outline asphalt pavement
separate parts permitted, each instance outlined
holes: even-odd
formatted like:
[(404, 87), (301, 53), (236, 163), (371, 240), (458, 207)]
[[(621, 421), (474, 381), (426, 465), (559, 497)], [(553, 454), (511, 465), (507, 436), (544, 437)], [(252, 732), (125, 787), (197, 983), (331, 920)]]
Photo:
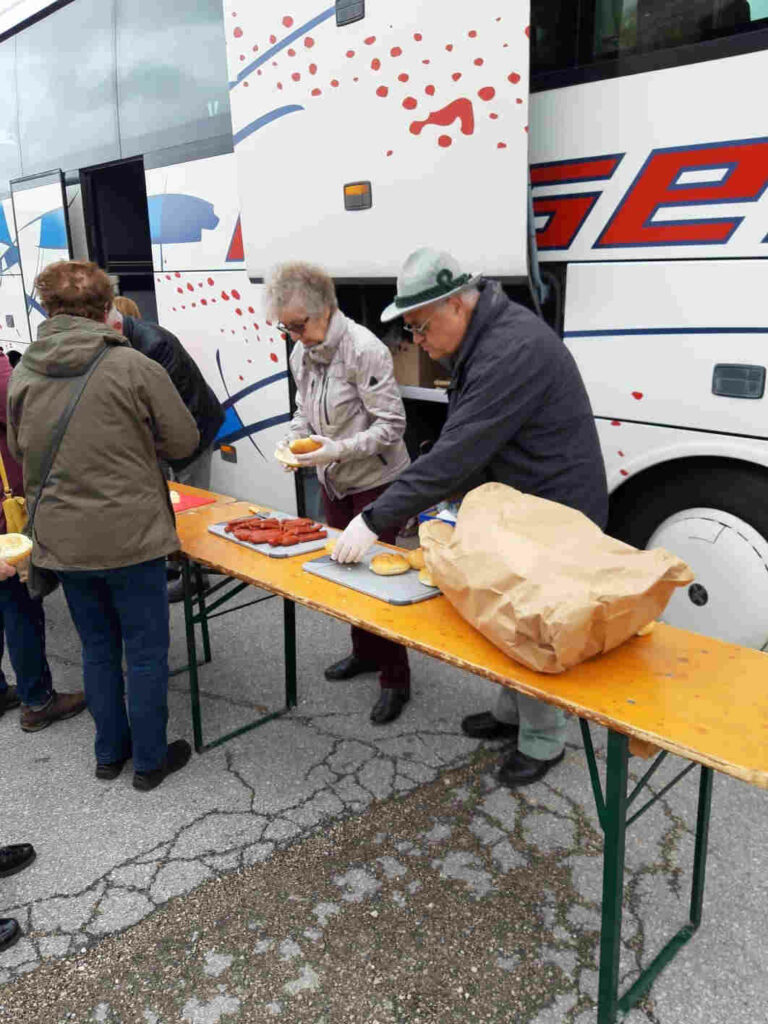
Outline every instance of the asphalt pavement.
[[(375, 676), (329, 684), (321, 669), (347, 652), (348, 628), (321, 615), (298, 608), (299, 706), (294, 712), (198, 757), (151, 794), (133, 791), (130, 767), (112, 784), (93, 778), (93, 725), (87, 714), (30, 736), (20, 731), (15, 710), (0, 718), (3, 800), (1, 843), (32, 841), (39, 855), (30, 869), (0, 882), (0, 915), (18, 917), (26, 936), (0, 957), (0, 1021), (28, 1024), (106, 1022), (110, 1024), (235, 1024), (268, 1021), (367, 1024), (502, 1021), (524, 1024), (594, 1024), (602, 844), (576, 721), (570, 722), (567, 758), (541, 784), (513, 793), (499, 787), (493, 774), (502, 747), (470, 741), (459, 732), (461, 716), (492, 706), (495, 686), (419, 655), (412, 655), (413, 696), (400, 721), (376, 728), (367, 719), (378, 689)], [(722, 776), (716, 776), (703, 926), (627, 1019), (633, 1024), (751, 1024), (768, 1019), (767, 922), (768, 829), (765, 792)], [(694, 772), (634, 826), (628, 836), (622, 976), (628, 982), (686, 919), (697, 789)], [(214, 662), (201, 671), (205, 733), (209, 738), (281, 704), (283, 688), (281, 602), (276, 599), (213, 621)], [(79, 645), (60, 593), (48, 598), (48, 646), (56, 685), (64, 691), (80, 686)], [(170, 738), (192, 737), (186, 676), (172, 679)], [(172, 666), (184, 664), (183, 618), (178, 605), (173, 612)], [(683, 765), (671, 756), (652, 782), (656, 793)], [(638, 779), (648, 765), (633, 758), (630, 773)], [(605, 734), (594, 730), (601, 759)]]

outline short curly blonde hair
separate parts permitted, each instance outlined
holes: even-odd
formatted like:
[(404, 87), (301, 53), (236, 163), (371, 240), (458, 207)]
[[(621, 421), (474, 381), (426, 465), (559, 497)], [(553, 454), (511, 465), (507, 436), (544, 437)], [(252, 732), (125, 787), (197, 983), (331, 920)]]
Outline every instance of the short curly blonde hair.
[(321, 315), (328, 309), (333, 313), (337, 308), (337, 300), (333, 279), (321, 267), (300, 261), (282, 263), (274, 268), (265, 281), (267, 314), (273, 320), (278, 319), (281, 311), (285, 309), (293, 302), (298, 302), (304, 307), (306, 314), (312, 317)]

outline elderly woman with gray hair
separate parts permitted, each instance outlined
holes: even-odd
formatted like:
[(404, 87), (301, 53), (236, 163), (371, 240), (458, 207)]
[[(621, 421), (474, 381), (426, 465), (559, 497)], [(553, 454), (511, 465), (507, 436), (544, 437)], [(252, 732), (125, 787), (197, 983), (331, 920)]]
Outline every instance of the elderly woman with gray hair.
[[(295, 342), (289, 361), (296, 386), (296, 408), (285, 443), (310, 435), (322, 445), (317, 451), (296, 457), (300, 465), (316, 467), (326, 521), (331, 527), (343, 529), (411, 463), (403, 439), (406, 420), (389, 350), (372, 332), (348, 318), (338, 308), (333, 280), (320, 268), (298, 261), (277, 266), (265, 284), (269, 316), (279, 321), (279, 328)], [(406, 649), (397, 644), (352, 626), (352, 654), (325, 670), (325, 677), (331, 680), (346, 680), (365, 672), (379, 670), (380, 694), (370, 716), (375, 725), (396, 720), (409, 699), (410, 675)], [(395, 543), (396, 528), (381, 533), (384, 542)]]

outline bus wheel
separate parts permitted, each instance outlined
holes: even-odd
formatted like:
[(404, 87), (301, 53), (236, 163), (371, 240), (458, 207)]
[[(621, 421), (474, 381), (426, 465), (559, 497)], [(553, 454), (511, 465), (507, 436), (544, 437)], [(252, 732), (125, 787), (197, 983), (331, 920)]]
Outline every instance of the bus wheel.
[(634, 493), (633, 512), (624, 506), (623, 522), (612, 520), (611, 533), (641, 548), (663, 547), (684, 559), (697, 576), (689, 587), (676, 590), (661, 619), (676, 626), (757, 649), (768, 647), (768, 475), (758, 468), (719, 465), (716, 469), (683, 468), (679, 475), (647, 491)]

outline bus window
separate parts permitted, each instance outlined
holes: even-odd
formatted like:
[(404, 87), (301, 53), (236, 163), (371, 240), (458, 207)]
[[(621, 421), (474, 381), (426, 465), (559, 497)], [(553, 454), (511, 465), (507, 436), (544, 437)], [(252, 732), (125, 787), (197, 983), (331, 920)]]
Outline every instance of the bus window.
[(579, 22), (579, 4), (573, 0), (531, 0), (531, 54), (532, 66), (535, 72), (545, 72), (575, 67), (577, 63), (577, 46)]
[(768, 0), (595, 0), (594, 60), (614, 58), (628, 54), (649, 52), (708, 40), (768, 26)]

